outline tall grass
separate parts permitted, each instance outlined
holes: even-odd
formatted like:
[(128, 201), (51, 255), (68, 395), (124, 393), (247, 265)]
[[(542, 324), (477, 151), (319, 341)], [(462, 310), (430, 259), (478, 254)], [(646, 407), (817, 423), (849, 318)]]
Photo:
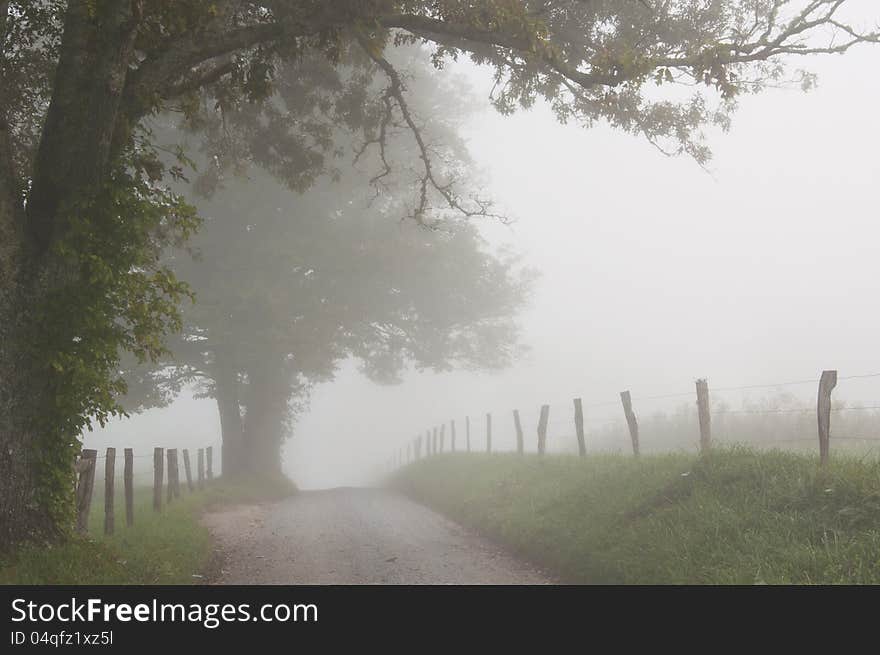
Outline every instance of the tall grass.
[(115, 532), (110, 537), (103, 534), (103, 496), (97, 492), (92, 502), (88, 536), (78, 537), (61, 544), (30, 544), (0, 558), (0, 584), (51, 584), (74, 585), (131, 584), (198, 584), (210, 579), (215, 565), (209, 532), (199, 521), (200, 513), (218, 505), (280, 498), (293, 492), (293, 485), (287, 479), (262, 478), (234, 482), (216, 481), (191, 494), (182, 488), (180, 497), (156, 513), (152, 507), (152, 488), (135, 488), (134, 526), (127, 528), (121, 496), (121, 488), (117, 488)]
[(392, 484), (465, 524), (471, 525), (556, 573), (562, 581), (578, 583), (714, 583), (718, 584), (791, 583), (880, 583), (880, 463), (837, 458), (825, 473), (819, 470), (816, 458), (777, 451), (761, 452), (738, 448), (717, 451), (705, 460), (686, 454), (641, 456), (598, 455), (589, 457), (453, 454), (436, 456), (400, 470)]

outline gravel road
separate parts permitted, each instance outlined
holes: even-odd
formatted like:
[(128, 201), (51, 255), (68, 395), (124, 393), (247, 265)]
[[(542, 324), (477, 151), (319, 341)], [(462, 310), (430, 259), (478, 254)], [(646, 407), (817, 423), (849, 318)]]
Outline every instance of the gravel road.
[(222, 564), (218, 582), (222, 584), (552, 584), (552, 580), (536, 568), (513, 557), (488, 541), (427, 508), (391, 491), (368, 489), (342, 488), (322, 491), (305, 491), (278, 503), (232, 507), (205, 515), (204, 520), (214, 536)]

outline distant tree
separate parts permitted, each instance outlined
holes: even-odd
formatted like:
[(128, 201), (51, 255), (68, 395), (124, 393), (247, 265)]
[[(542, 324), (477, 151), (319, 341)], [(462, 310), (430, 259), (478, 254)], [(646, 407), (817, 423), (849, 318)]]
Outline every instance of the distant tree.
[[(417, 145), (415, 194), (406, 213), (420, 223), (441, 208), (468, 216), (492, 213), (484, 200), (459, 193), (454, 170), (445, 175), (411, 110), (406, 81), (384, 54), (405, 42), (426, 42), (435, 65), (465, 55), (496, 70), (495, 104), (504, 113), (546, 97), (560, 119), (590, 123), (602, 119), (666, 148), (704, 160), (709, 155), (700, 139), (700, 125), (725, 121), (736, 95), (780, 79), (787, 56), (843, 52), (856, 43), (879, 40), (838, 20), (847, 0), (499, 0), (485, 3), (460, 0), (212, 0), (0, 0), (0, 345), (0, 543), (63, 533), (70, 524), (71, 463), (82, 427), (118, 411), (120, 351), (146, 359), (163, 353), (162, 336), (180, 326), (178, 305), (188, 291), (160, 260), (166, 242), (187, 237), (198, 225), (194, 212), (162, 184), (163, 172), (146, 119), (172, 106), (194, 116), (208, 97), (216, 119), (249, 103), (261, 110), (246, 139), (214, 139), (229, 146), (217, 163), (249, 160), (302, 189), (329, 170), (336, 148), (326, 132), (342, 124), (362, 130), (365, 142), (380, 150), (389, 125), (408, 129)], [(312, 86), (308, 77), (274, 94), (278, 64), (317, 55), (334, 68), (351, 45), (361, 48), (372, 64), (336, 88)], [(698, 90), (684, 100), (664, 99), (649, 86), (688, 81), (716, 88), (722, 103), (715, 108)], [(367, 94), (372, 79), (383, 80), (379, 93)]]
[[(307, 193), (293, 193), (274, 177), (253, 168), (229, 176), (222, 166), (198, 166), (202, 173), (187, 193), (207, 222), (187, 248), (195, 257), (176, 250), (166, 261), (177, 278), (188, 280), (199, 301), (184, 312), (182, 333), (168, 342), (170, 358), (161, 358), (146, 375), (143, 366), (133, 367), (131, 391), (123, 402), (143, 406), (168, 403), (188, 381), (201, 380), (203, 394), (216, 398), (221, 418), (224, 475), (276, 469), (280, 466), (280, 445), (294, 408), (302, 408), (312, 384), (332, 378), (339, 359), (356, 357), (367, 375), (380, 382), (393, 382), (406, 366), (444, 370), (455, 366), (497, 368), (508, 363), (517, 347), (514, 314), (525, 297), (531, 272), (516, 269), (515, 258), (488, 253), (473, 224), (430, 216), (431, 229), (400, 221), (408, 194), (398, 197), (396, 190), (413, 182), (400, 170), (384, 170), (384, 163), (415, 159), (414, 142), (389, 126), (381, 151), (351, 140), (351, 134), (333, 130), (333, 141), (356, 155), (358, 165), (317, 181)], [(422, 117), (422, 133), (430, 135), (447, 171), (454, 164), (460, 177), (477, 181), (467, 169), (467, 151), (456, 133), (468, 92), (448, 74), (414, 76), (409, 88), (417, 99), (412, 108)], [(419, 47), (404, 47), (398, 52), (396, 66), (412, 73), (426, 66)], [(232, 134), (240, 134), (253, 117), (235, 113)], [(369, 171), (380, 169), (384, 196), (377, 198)], [(181, 133), (166, 127), (161, 138), (179, 149)], [(301, 79), (301, 71), (278, 71), (280, 79)], [(201, 145), (217, 159), (218, 148), (210, 139)], [(357, 61), (350, 65), (346, 77), (356, 74)]]
[(356, 357), (369, 377), (383, 383), (393, 382), (407, 365), (443, 371), (455, 367), (499, 368), (509, 363), (518, 348), (514, 315), (526, 296), (531, 272), (517, 268), (516, 259), (490, 254), (475, 226), (465, 222), (447, 230), (430, 230), (394, 219), (388, 212), (367, 206), (369, 183), (323, 183), (301, 195), (294, 194), (263, 174), (256, 174), (248, 181), (230, 181), (211, 201), (198, 201), (207, 223), (191, 242), (198, 258), (175, 257), (174, 274), (189, 281), (199, 300), (183, 314), (184, 330), (168, 343), (172, 359), (162, 360), (153, 368), (151, 384), (136, 386), (151, 395), (131, 397), (133, 403), (167, 402), (188, 380), (204, 380), (204, 392), (218, 401), (222, 428), (224, 474), (277, 469), (290, 401), (300, 401), (313, 383), (330, 379), (340, 359)]

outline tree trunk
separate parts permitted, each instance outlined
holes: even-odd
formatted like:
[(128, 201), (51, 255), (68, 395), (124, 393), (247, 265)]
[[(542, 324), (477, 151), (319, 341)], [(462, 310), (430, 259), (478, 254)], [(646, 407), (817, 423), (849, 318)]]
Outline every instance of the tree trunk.
[(265, 362), (248, 370), (248, 387), (242, 460), (245, 468), (250, 474), (281, 474), (281, 445), (285, 435), (288, 416), (288, 402), (291, 388), (290, 375), (283, 361), (280, 357), (278, 360)]
[(244, 435), (239, 394), (238, 373), (234, 363), (227, 353), (219, 349), (215, 351), (214, 379), (215, 392), (220, 418), (222, 440), (221, 463), (223, 476), (234, 476), (242, 474), (245, 470), (242, 448)]
[(56, 539), (72, 529), (74, 500), (74, 458), (80, 447), (77, 423), (64, 406), (58, 406), (56, 393), (62, 383), (59, 376), (33, 349), (40, 341), (33, 336), (40, 332), (39, 309), (44, 301), (45, 286), (40, 275), (28, 272), (32, 265), (20, 252), (16, 260), (18, 277), (4, 281), (4, 288), (0, 292), (0, 551), (24, 540)]
[[(43, 337), (47, 332), (44, 312), (51, 293), (77, 278), (50, 246), (65, 233), (65, 214), (77, 201), (90, 198), (107, 180), (121, 97), (130, 61), (139, 17), (140, 0), (105, 3), (72, 0), (68, 3), (59, 61), (52, 95), (33, 171), (16, 174), (9, 146), (9, 133), (0, 83), (0, 550), (22, 541), (58, 537), (71, 528), (73, 515), (73, 457), (79, 448), (78, 435), (84, 411), (80, 404), (57, 401), (64, 381), (48, 364)], [(18, 199), (20, 181), (29, 176), (31, 184), (26, 213)], [(4, 30), (7, 11), (3, 11), (0, 31)], [(64, 322), (52, 329), (64, 331)]]
[(42, 253), (63, 233), (66, 226), (64, 216), (76, 200), (95, 192), (105, 183), (112, 163), (111, 150), (116, 136), (117, 143), (127, 141), (118, 134), (122, 124), (129, 128), (128, 121), (120, 121), (120, 108), (141, 12), (142, 0), (121, 0), (96, 4), (87, 0), (70, 0), (66, 13), (60, 58), (56, 71), (53, 92), (35, 161), (31, 195), (29, 199), (27, 228), (30, 241)]

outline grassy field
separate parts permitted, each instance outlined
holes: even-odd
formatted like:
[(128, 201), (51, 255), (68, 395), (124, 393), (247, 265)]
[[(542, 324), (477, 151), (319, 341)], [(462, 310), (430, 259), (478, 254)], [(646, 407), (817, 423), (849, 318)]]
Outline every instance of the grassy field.
[(575, 583), (682, 583), (751, 584), (880, 583), (880, 462), (838, 459), (822, 474), (816, 458), (775, 451), (758, 453), (743, 449), (716, 451), (705, 461), (690, 455), (643, 456), (640, 460), (618, 455), (579, 457), (500, 454), (445, 454), (413, 464), (396, 473), (390, 483), (417, 499), (478, 530), (555, 573), (561, 581)]
[(96, 492), (90, 516), (90, 535), (61, 545), (28, 545), (0, 559), (0, 584), (65, 584), (69, 585), (130, 584), (200, 584), (210, 577), (214, 565), (208, 531), (199, 522), (199, 517), (206, 509), (223, 504), (274, 499), (290, 495), (295, 489), (287, 479), (264, 479), (227, 483), (221, 480), (215, 481), (202, 490), (191, 494), (182, 488), (181, 498), (164, 507), (160, 514), (152, 510), (152, 489), (135, 488), (135, 524), (130, 528), (126, 527), (120, 487), (117, 491), (115, 534), (108, 537), (103, 534), (103, 499)]

